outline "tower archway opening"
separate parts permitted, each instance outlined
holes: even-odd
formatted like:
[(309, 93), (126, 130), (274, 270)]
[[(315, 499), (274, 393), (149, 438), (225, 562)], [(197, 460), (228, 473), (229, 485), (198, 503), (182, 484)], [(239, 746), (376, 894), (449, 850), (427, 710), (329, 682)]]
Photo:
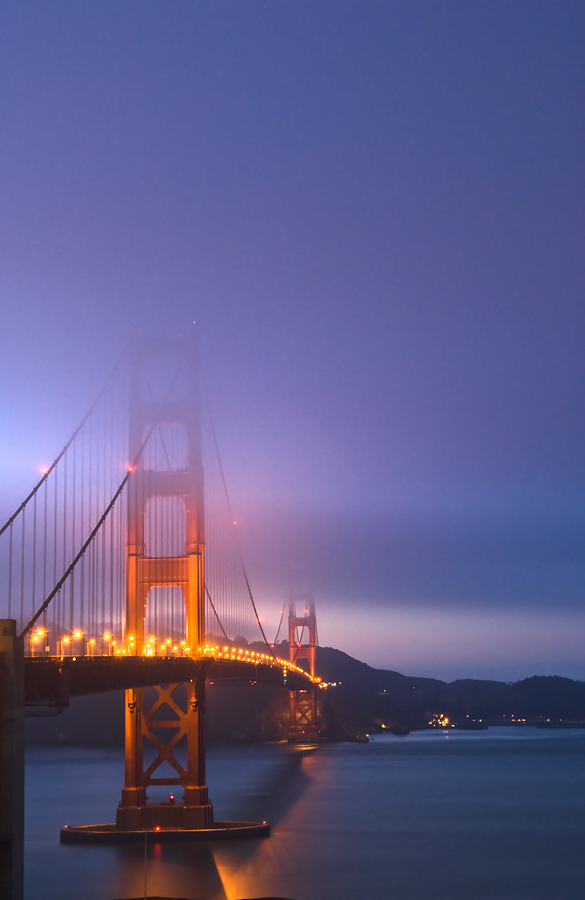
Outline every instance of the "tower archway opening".
[(186, 551), (186, 509), (184, 499), (178, 496), (160, 497), (154, 496), (145, 503), (144, 522), (145, 556), (152, 558), (168, 558), (184, 556)]

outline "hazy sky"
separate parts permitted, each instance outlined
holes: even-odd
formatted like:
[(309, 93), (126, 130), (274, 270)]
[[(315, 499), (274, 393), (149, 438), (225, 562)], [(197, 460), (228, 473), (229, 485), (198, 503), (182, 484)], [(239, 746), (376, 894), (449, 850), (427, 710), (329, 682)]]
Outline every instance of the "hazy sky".
[(417, 674), (512, 678), (557, 673), (585, 679), (585, 482), (583, 237), (585, 8), (581, 0), (428, 0), (287, 0), (150, 0), (91, 3), (8, 0), (0, 6), (0, 303), (2, 508), (30, 487), (41, 463), (57, 453), (136, 328), (177, 333), (197, 327), (225, 466), (252, 582), (263, 614), (272, 623), (289, 591), (312, 589), (317, 600), (320, 639), (373, 664)]

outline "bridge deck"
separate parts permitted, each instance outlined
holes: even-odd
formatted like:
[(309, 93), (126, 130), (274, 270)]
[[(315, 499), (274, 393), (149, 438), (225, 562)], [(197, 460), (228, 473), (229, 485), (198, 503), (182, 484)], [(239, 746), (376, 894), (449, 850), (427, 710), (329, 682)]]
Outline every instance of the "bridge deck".
[(278, 662), (265, 660), (253, 661), (216, 657), (210, 655), (200, 658), (182, 657), (98, 656), (25, 658), (25, 706), (67, 706), (69, 697), (122, 689), (191, 681), (202, 677), (214, 680), (234, 680), (270, 683), (289, 690), (307, 690), (313, 683), (309, 676), (296, 666), (286, 668)]

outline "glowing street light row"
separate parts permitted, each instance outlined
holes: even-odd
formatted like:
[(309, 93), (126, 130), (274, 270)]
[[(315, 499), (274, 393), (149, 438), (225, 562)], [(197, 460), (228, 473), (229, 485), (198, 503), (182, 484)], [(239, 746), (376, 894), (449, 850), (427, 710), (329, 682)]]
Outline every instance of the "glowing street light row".
[[(303, 669), (290, 661), (267, 654), (240, 648), (207, 644), (198, 649), (198, 657), (211, 657), (219, 659), (282, 667), (285, 676), (290, 669), (302, 675), (319, 687), (325, 688), (330, 686), (318, 677), (313, 678)], [(86, 639), (81, 629), (63, 637), (57, 643), (57, 656), (73, 655), (94, 657), (97, 645), (96, 638)], [(159, 642), (152, 636), (143, 644), (142, 655), (149, 657), (157, 657), (163, 655), (176, 654), (191, 656), (191, 649), (184, 640), (175, 643), (170, 637)], [(107, 655), (138, 655), (137, 639), (132, 635), (126, 638), (126, 647), (119, 645), (111, 633), (107, 632), (102, 635), (102, 642), (106, 642), (108, 649)], [(30, 636), (31, 652), (35, 656), (35, 649), (41, 647), (43, 637), (48, 642), (48, 632), (40, 627)], [(80, 648), (75, 647), (76, 641), (83, 641)], [(85, 652), (83, 652), (83, 643), (85, 644)]]

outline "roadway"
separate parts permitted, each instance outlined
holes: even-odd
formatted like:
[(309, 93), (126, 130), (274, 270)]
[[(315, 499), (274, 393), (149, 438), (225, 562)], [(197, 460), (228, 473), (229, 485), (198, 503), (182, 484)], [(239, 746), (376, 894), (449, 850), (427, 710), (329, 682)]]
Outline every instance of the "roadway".
[(285, 689), (297, 691), (310, 689), (313, 683), (309, 676), (296, 666), (286, 667), (279, 661), (265, 659), (256, 661), (205, 656), (200, 658), (179, 657), (126, 656), (28, 657), (24, 660), (25, 706), (67, 706), (70, 697), (123, 689), (145, 687), (154, 685), (198, 681), (202, 679), (270, 683)]

